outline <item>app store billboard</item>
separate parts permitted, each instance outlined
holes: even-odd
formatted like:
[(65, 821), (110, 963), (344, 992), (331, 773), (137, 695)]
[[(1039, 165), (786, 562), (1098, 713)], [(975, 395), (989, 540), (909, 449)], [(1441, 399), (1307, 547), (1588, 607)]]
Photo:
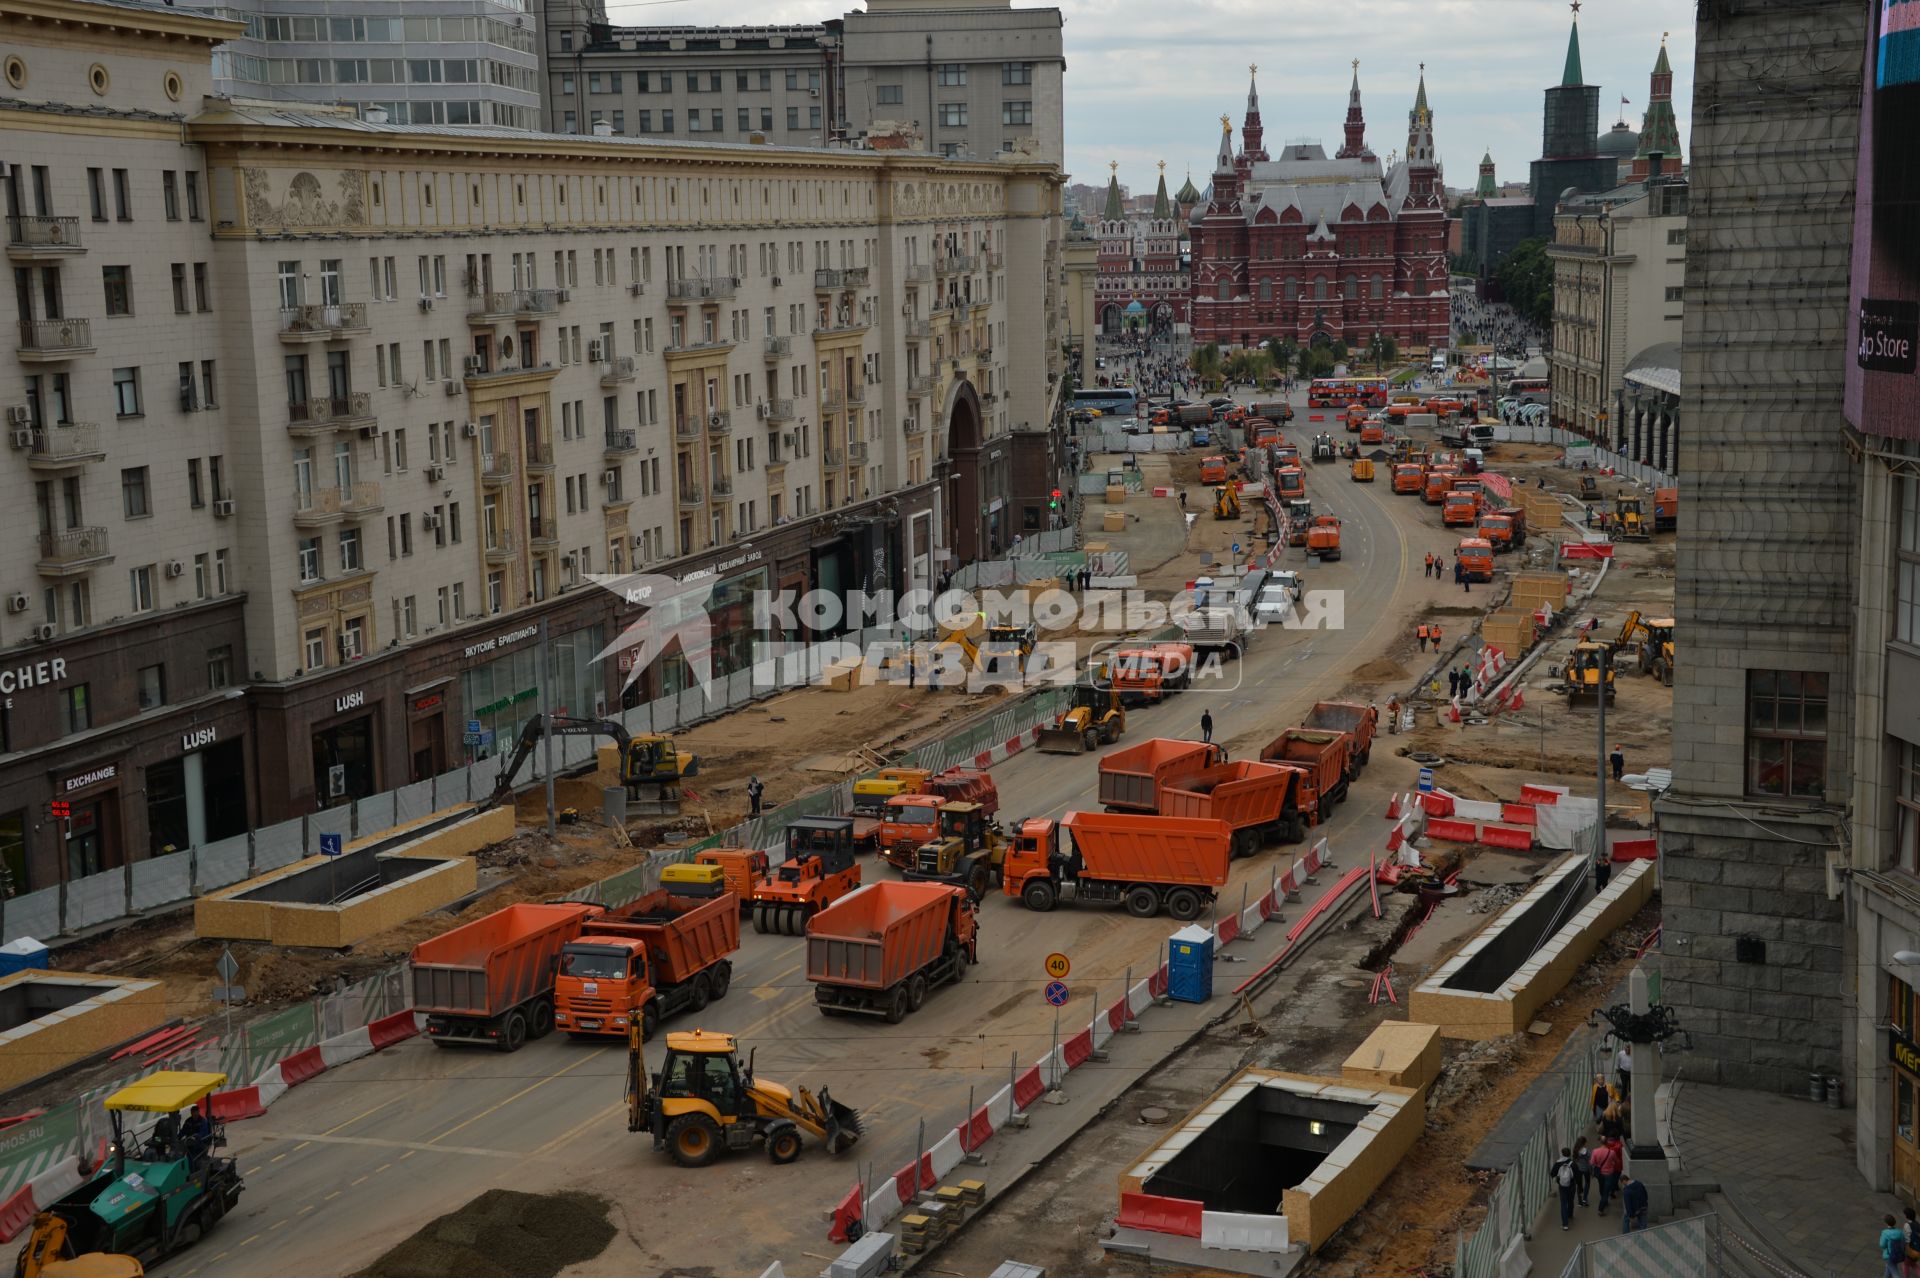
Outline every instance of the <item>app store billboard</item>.
[(1866, 433), (1920, 440), (1920, 146), (1913, 140), (1920, 135), (1920, 0), (1875, 0), (1872, 36), (1865, 65), (1852, 263), (1845, 409), (1847, 419)]

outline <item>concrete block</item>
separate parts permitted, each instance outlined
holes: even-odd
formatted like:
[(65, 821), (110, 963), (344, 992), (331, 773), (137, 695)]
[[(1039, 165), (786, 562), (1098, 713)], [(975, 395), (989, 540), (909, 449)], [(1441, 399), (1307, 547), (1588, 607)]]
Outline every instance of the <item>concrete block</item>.
[(164, 983), (86, 973), (59, 973), (30, 969), (0, 979), (0, 990), (18, 990), (32, 1018), (0, 1034), (0, 1090), (10, 1089), (127, 1042), (165, 1022), (169, 1014)]
[(1786, 872), (1784, 867), (1759, 863), (1729, 861), (1723, 863), (1722, 882), (1728, 885), (1778, 891), (1786, 886), (1784, 881)]

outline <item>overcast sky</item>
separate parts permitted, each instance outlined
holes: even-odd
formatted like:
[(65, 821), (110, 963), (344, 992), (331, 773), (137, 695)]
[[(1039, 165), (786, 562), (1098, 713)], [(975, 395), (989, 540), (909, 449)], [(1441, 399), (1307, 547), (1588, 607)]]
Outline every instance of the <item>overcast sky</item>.
[[(1333, 151), (1340, 139), (1353, 58), (1358, 58), (1369, 143), (1380, 156), (1405, 150), (1406, 122), (1423, 60), (1440, 156), (1449, 186), (1472, 186), (1482, 151), (1491, 149), (1501, 181), (1523, 181), (1540, 145), (1542, 90), (1560, 80), (1572, 14), (1559, 0), (1347, 0), (1311, 4), (1265, 0), (1059, 0), (1064, 14), (1066, 162), (1076, 181), (1105, 181), (1110, 159), (1120, 162), (1120, 179), (1138, 193), (1152, 189), (1158, 160), (1165, 160), (1171, 189), (1191, 166), (1197, 186), (1206, 186), (1223, 111), (1240, 127), (1249, 63), (1257, 64), (1268, 150), (1294, 137), (1315, 137)], [(1628, 119), (1638, 128), (1662, 32), (1667, 31), (1683, 150), (1689, 161), (1693, 42), (1692, 5), (1683, 0), (1590, 0), (1580, 12), (1583, 78), (1600, 86), (1602, 131), (1619, 117), (1624, 94)], [(609, 0), (612, 21), (623, 24), (740, 25), (818, 21), (841, 12), (842, 0), (688, 0), (644, 6)]]

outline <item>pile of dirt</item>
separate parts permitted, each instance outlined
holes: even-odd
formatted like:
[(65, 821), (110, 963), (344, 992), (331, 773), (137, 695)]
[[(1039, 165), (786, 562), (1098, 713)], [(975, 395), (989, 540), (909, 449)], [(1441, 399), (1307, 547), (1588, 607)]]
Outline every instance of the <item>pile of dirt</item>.
[(1407, 678), (1409, 673), (1401, 663), (1387, 658), (1382, 658), (1360, 665), (1350, 672), (1349, 678), (1358, 681), (1376, 683)]
[(618, 1231), (608, 1219), (609, 1203), (601, 1197), (572, 1192), (539, 1195), (497, 1189), (486, 1191), (459, 1209), (435, 1219), (361, 1271), (355, 1278), (551, 1278), (567, 1267), (598, 1257)]
[(1518, 886), (1502, 884), (1490, 887), (1476, 894), (1468, 904), (1469, 912), (1480, 914), (1491, 914), (1503, 909), (1524, 894), (1524, 889)]

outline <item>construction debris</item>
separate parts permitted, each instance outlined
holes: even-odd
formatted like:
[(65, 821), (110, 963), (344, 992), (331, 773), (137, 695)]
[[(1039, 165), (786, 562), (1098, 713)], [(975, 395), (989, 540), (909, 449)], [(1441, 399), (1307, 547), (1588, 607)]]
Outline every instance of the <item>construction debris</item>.
[(574, 1192), (540, 1195), (497, 1189), (485, 1192), (457, 1210), (433, 1220), (363, 1270), (354, 1278), (551, 1278), (568, 1267), (600, 1255), (617, 1231), (608, 1218), (609, 1203), (603, 1198)]

